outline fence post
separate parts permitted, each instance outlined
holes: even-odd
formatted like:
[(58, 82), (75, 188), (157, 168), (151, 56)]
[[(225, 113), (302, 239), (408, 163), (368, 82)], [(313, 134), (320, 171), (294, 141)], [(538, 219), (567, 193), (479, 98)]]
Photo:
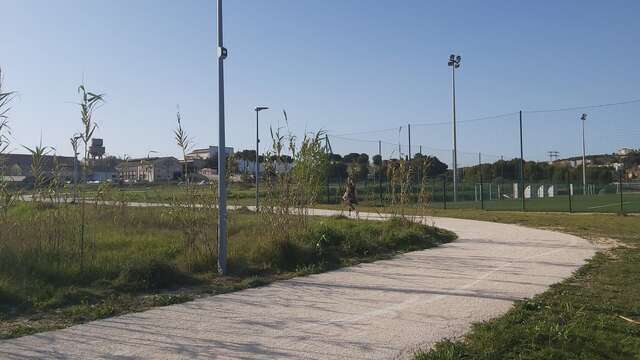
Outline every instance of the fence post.
[(523, 140), (522, 117), (522, 111), (519, 111), (519, 118), (520, 140), (520, 156), (521, 154), (520, 163), (520, 183), (522, 202), (522, 211), (526, 211), (525, 204), (525, 196), (524, 192), (525, 188), (524, 183), (524, 169), (523, 146)]
[(568, 187), (569, 205), (569, 213), (573, 213), (572, 206), (572, 197), (571, 184), (569, 179), (568, 183)]
[(443, 208), (446, 209), (447, 209), (447, 200), (446, 193), (447, 188), (446, 184), (447, 180), (446, 172), (443, 177)]
[(327, 204), (330, 204), (330, 179), (329, 174), (327, 174), (326, 181), (326, 194)]
[(479, 162), (480, 180), (480, 193), (481, 209), (485, 210), (484, 209), (484, 205), (483, 188), (483, 181), (482, 168), (481, 153), (479, 153)]
[(619, 172), (619, 182), (620, 192), (619, 190), (620, 196), (620, 213), (623, 214), (624, 214), (623, 201), (623, 183), (622, 185), (623, 175), (622, 177), (623, 172), (621, 169)]
[(383, 160), (381, 154), (381, 142), (379, 139), (378, 144), (379, 150), (378, 154), (380, 158), (380, 163), (378, 171), (379, 181), (379, 193), (380, 207), (384, 206), (383, 202), (383, 198), (382, 179)]
[(335, 200), (337, 204), (341, 204), (342, 202), (340, 192), (343, 181), (342, 176), (339, 176), (339, 181), (337, 185), (337, 189), (336, 193)]

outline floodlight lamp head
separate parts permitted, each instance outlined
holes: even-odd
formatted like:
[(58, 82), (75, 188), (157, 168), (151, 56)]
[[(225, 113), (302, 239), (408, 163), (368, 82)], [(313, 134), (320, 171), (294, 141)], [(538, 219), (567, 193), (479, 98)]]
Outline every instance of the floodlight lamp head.
[(583, 113), (581, 116), (581, 120), (586, 121), (587, 117), (587, 114)]
[(460, 63), (459, 62), (461, 61), (461, 57), (459, 54), (456, 58), (456, 62)]
[(256, 107), (255, 110), (257, 112), (264, 110), (268, 110), (270, 108), (263, 106), (258, 106), (260, 107)]
[(455, 59), (455, 55), (453, 54), (451, 54), (449, 58), (450, 61), (454, 61)]
[(448, 66), (454, 66), (455, 63), (453, 61), (449, 61), (448, 64)]

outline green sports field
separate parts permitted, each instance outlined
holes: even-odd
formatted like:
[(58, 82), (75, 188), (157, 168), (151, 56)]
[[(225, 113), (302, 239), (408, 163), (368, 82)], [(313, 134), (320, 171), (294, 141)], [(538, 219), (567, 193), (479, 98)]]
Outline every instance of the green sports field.
[[(574, 186), (574, 194), (570, 198), (567, 186), (556, 186), (558, 193), (553, 197), (540, 198), (534, 197), (525, 200), (524, 207), (526, 211), (557, 212), (576, 212), (617, 213), (621, 211), (627, 213), (640, 213), (640, 185), (634, 182), (633, 187), (626, 183), (622, 196), (616, 192), (616, 186), (611, 184), (597, 185), (593, 195), (583, 195), (580, 187)], [(499, 196), (496, 191), (497, 186), (485, 184), (483, 193), (484, 201), (480, 201), (480, 196), (472, 184), (460, 184), (457, 202), (453, 202), (452, 184), (447, 184), (446, 193), (441, 184), (430, 184), (426, 187), (431, 199), (430, 207), (437, 209), (474, 209), (520, 211), (523, 206), (522, 199), (513, 199), (511, 194), (506, 194), (498, 201)], [(381, 204), (380, 186), (374, 183), (360, 183), (358, 187), (358, 196), (362, 206), (377, 206)], [(330, 184), (328, 197), (326, 190), (319, 198), (320, 202), (330, 204), (336, 204), (340, 203), (343, 190), (340, 184)], [(382, 184), (382, 203), (388, 203), (387, 195), (388, 191), (387, 184)], [(416, 200), (418, 189), (412, 187), (410, 198)], [(511, 186), (503, 186), (507, 190), (512, 190)]]
[[(566, 195), (549, 198), (539, 198), (525, 199), (524, 206), (526, 211), (573, 212), (599, 212), (614, 213), (621, 212), (621, 202), (623, 212), (632, 213), (636, 213), (640, 212), (640, 193), (623, 193), (622, 198), (617, 194), (583, 195), (579, 195), (570, 197)], [(488, 200), (483, 203), (478, 201), (446, 202), (446, 208), (483, 208), (489, 210), (521, 210), (523, 205), (522, 199), (513, 200), (509, 199), (503, 200)], [(432, 201), (431, 206), (435, 208), (444, 208), (445, 204), (441, 201)]]
[[(640, 213), (640, 191), (633, 190), (623, 192), (622, 199), (618, 193), (597, 193), (593, 195), (576, 195), (569, 197), (565, 191), (563, 195), (552, 197), (525, 199), (525, 211), (554, 212), (570, 212), (617, 213), (622, 209), (624, 213)], [(452, 194), (449, 189), (446, 194), (446, 209), (475, 209), (517, 211), (522, 210), (522, 199), (514, 199), (504, 198), (496, 201), (497, 196), (494, 191), (490, 201), (487, 191), (484, 195), (485, 201), (473, 200), (479, 196), (472, 189), (463, 188), (458, 194), (458, 199), (465, 199), (457, 202), (452, 202)], [(174, 184), (166, 185), (128, 186), (113, 186), (111, 190), (112, 194), (118, 193), (128, 201), (147, 202), (169, 202), (173, 199), (185, 197), (185, 188)], [(228, 205), (255, 205), (255, 189), (253, 184), (244, 184), (234, 183), (229, 187), (228, 200)], [(380, 206), (379, 187), (374, 184), (363, 185), (358, 186), (358, 195), (361, 206)], [(322, 204), (340, 204), (343, 191), (342, 184), (331, 184), (329, 188), (323, 188), (318, 200)], [(428, 189), (431, 196), (430, 208), (438, 209), (445, 208), (442, 188), (434, 186)], [(388, 204), (387, 189), (383, 186), (383, 201)], [(88, 197), (95, 195), (96, 188), (88, 188)], [(416, 194), (412, 194), (412, 199), (416, 198)]]

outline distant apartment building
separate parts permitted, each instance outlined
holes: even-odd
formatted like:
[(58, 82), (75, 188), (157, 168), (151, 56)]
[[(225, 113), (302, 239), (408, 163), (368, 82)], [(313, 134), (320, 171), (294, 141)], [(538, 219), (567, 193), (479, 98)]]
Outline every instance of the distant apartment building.
[(621, 156), (625, 156), (633, 154), (635, 151), (634, 149), (628, 148), (622, 148), (616, 151), (616, 155)]
[(179, 161), (174, 157), (154, 157), (150, 158), (146, 158), (130, 159), (121, 163), (116, 166), (116, 170), (118, 174), (118, 178), (122, 181), (127, 182), (147, 182), (149, 183), (170, 181), (179, 178), (182, 174), (182, 167)]
[[(187, 160), (204, 160), (217, 158), (218, 154), (218, 146), (209, 146), (208, 148), (202, 149), (196, 149), (192, 151), (186, 155)], [(231, 147), (225, 147), (225, 156), (229, 156), (234, 154), (234, 149)]]
[[(580, 158), (570, 158), (572, 159), (567, 159), (555, 160), (551, 163), (554, 165), (562, 166), (566, 166), (574, 168), (582, 166), (582, 159)], [(594, 160), (587, 158), (586, 161), (586, 165), (588, 166), (592, 164)]]
[[(237, 167), (239, 173), (247, 173), (255, 176), (255, 160), (246, 160), (240, 159), (236, 161)], [(271, 165), (273, 165), (276, 172), (279, 173), (286, 173), (290, 171), (293, 167), (293, 163), (287, 162), (279, 161), (274, 163), (272, 161)], [(265, 163), (261, 162), (259, 165), (259, 169), (258, 171), (262, 174), (265, 170)]]

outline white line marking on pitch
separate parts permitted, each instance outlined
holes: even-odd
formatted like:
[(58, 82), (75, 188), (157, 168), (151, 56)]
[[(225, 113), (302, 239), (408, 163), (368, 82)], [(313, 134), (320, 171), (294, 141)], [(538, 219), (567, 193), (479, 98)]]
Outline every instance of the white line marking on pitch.
[[(588, 207), (588, 209), (593, 209), (607, 207), (616, 205), (620, 205), (620, 203), (618, 202), (614, 203), (612, 203), (603, 205)], [(631, 204), (631, 202), (623, 202), (622, 205), (626, 205)]]

